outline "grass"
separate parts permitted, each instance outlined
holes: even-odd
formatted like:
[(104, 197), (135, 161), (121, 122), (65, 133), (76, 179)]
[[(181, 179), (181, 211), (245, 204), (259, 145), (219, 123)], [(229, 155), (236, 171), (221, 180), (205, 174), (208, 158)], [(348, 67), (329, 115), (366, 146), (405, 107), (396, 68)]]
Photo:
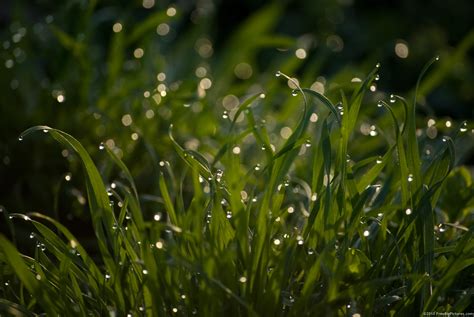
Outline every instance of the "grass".
[[(409, 102), (397, 95), (373, 107), (379, 116), (370, 132), (383, 143), (378, 154), (355, 147), (372, 137), (362, 137), (357, 131), (360, 109), (368, 106), (365, 96), (378, 77), (378, 66), (351, 91), (341, 90), (338, 105), (317, 92), (297, 86), (292, 99), (301, 109), (300, 118), (284, 141), (273, 144), (265, 122), (260, 121), (260, 104), (272, 96), (257, 93), (242, 103), (231, 119), (226, 116), (220, 129), (220, 141), (202, 152), (184, 148), (170, 126), (169, 137), (180, 161), (159, 161), (157, 174), (149, 176), (159, 188), (159, 196), (140, 194), (129, 170), (111, 146), (100, 146), (120, 176), (115, 180), (105, 180), (82, 144), (66, 132), (45, 126), (37, 126), (23, 132), (21, 140), (41, 130), (78, 156), (82, 166), (96, 247), (87, 247), (56, 219), (36, 212), (25, 214), (2, 212), (14, 239), (17, 224), (24, 221), (31, 229), (30, 241), (38, 246), (32, 254), (20, 253), (12, 241), (0, 235), (1, 288), (0, 311), (16, 316), (37, 314), (77, 316), (161, 316), (165, 315), (234, 316), (394, 316), (418, 314), (425, 312), (459, 312), (472, 310), (472, 270), (474, 249), (472, 219), (468, 214), (473, 202), (468, 193), (452, 204), (450, 189), (472, 190), (472, 182), (467, 169), (455, 166), (455, 142), (468, 129), (464, 122), (449, 135), (433, 140), (417, 132), (415, 112), (416, 100)], [(150, 200), (154, 203), (153, 212), (144, 207)], [(278, 78), (292, 79), (279, 71)]]

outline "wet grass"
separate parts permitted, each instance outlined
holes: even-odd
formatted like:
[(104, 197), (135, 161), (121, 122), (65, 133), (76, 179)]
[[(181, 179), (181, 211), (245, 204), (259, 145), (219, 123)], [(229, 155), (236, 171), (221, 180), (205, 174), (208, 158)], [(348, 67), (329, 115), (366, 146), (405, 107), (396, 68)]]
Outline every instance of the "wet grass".
[[(365, 101), (364, 97), (378, 77), (378, 66), (348, 95), (343, 91), (337, 104), (317, 92), (297, 86), (293, 93), (301, 110), (299, 120), (280, 144), (271, 144), (266, 123), (258, 119), (259, 104), (270, 96), (258, 93), (244, 101), (232, 115), (224, 114), (221, 141), (204, 152), (184, 148), (170, 125), (168, 137), (181, 161), (159, 161), (157, 174), (148, 176), (158, 185), (160, 194), (153, 197), (139, 193), (129, 169), (109, 146), (101, 145), (102, 152), (120, 173), (118, 180), (105, 181), (91, 157), (78, 140), (63, 131), (44, 126), (33, 127), (22, 134), (21, 140), (41, 130), (77, 156), (82, 164), (89, 209), (97, 247), (89, 249), (57, 220), (39, 213), (19, 214), (2, 211), (10, 229), (25, 221), (32, 227), (31, 243), (38, 245), (33, 254), (21, 254), (9, 239), (0, 236), (1, 289), (0, 310), (13, 315), (122, 316), (190, 316), (351, 316), (408, 315), (431, 311), (462, 312), (471, 308), (472, 284), (463, 282), (472, 278), (473, 253), (472, 220), (466, 211), (454, 215), (448, 211), (450, 191), (444, 187), (447, 181), (455, 189), (462, 180), (472, 190), (470, 177), (464, 168), (455, 168), (455, 141), (468, 128), (464, 122), (449, 135), (432, 140), (416, 133), (415, 100), (409, 103), (402, 97), (393, 95), (377, 104), (381, 115), (370, 132), (386, 142), (382, 152), (351, 157), (352, 143), (359, 144), (357, 131), (359, 112)], [(154, 201), (156, 212), (151, 214), (141, 207), (150, 199)], [(279, 71), (278, 77), (292, 80)]]

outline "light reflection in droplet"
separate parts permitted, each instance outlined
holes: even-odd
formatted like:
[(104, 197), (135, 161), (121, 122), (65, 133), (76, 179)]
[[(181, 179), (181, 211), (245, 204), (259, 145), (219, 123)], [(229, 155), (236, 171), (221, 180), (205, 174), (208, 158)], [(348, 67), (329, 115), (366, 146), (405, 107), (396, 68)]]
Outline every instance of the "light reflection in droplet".
[(307, 53), (305, 49), (301, 48), (298, 48), (295, 52), (295, 56), (299, 59), (305, 59), (307, 57)]
[(158, 35), (162, 36), (166, 36), (170, 31), (170, 26), (166, 23), (162, 23), (158, 25), (156, 31)]
[(171, 17), (175, 16), (177, 12), (176, 8), (172, 7), (169, 7), (166, 12), (167, 15)]
[(112, 28), (112, 29), (114, 33), (118, 33), (122, 31), (123, 28), (121, 23), (118, 22), (114, 24)]
[(133, 53), (134, 57), (137, 59), (138, 59), (142, 58), (144, 54), (144, 50), (141, 48), (136, 48)]
[(395, 53), (398, 57), (404, 59), (408, 57), (409, 53), (409, 49), (407, 44), (403, 41), (397, 41), (397, 42), (394, 47)]

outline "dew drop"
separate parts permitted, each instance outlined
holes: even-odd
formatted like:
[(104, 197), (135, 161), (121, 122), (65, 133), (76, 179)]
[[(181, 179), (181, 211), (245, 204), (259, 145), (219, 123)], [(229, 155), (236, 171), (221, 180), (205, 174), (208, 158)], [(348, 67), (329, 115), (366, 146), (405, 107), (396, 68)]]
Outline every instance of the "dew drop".
[(363, 233), (364, 238), (365, 237), (368, 237), (370, 234), (371, 233), (367, 230), (366, 229)]
[(436, 56), (435, 59), (437, 61), (439, 61), (440, 57), (438, 56)]
[(380, 78), (379, 74), (376, 74), (374, 79), (376, 80), (374, 81), (378, 81)]
[(239, 282), (242, 283), (246, 283), (247, 282), (247, 278), (245, 276), (241, 276), (239, 279)]
[(310, 146), (311, 148), (311, 142), (308, 138), (305, 143), (305, 147), (309, 148)]
[(260, 164), (257, 164), (254, 168), (255, 171), (259, 171), (260, 169)]
[(381, 164), (383, 161), (381, 157), (379, 156), (376, 160), (376, 164)]
[(146, 275), (148, 274), (148, 270), (144, 269), (143, 268), (142, 272), (145, 276)]
[(101, 142), (99, 146), (99, 150), (104, 150), (105, 146), (103, 142)]
[(216, 172), (216, 180), (217, 182), (221, 182), (222, 178), (224, 172), (221, 170), (219, 168)]
[(412, 210), (409, 208), (408, 207), (405, 211), (406, 216), (407, 215), (411, 215), (412, 214)]
[(233, 215), (231, 211), (227, 211), (226, 213), (226, 217), (227, 219), (231, 219)]
[(395, 103), (396, 100), (394, 95), (392, 93), (390, 96), (389, 102), (391, 103)]
[(30, 239), (33, 239), (35, 236), (34, 232), (33, 234), (32, 232), (29, 236)]
[(382, 101), (380, 101), (377, 103), (377, 107), (381, 108), (383, 105)]
[(469, 129), (467, 129), (467, 124), (468, 123), (464, 122), (461, 127), (460, 130), (460, 132), (465, 132)]
[(297, 96), (298, 95), (298, 91), (296, 89), (291, 91), (293, 92), (292, 93), (291, 92), (292, 96)]
[(281, 240), (279, 239), (274, 239), (273, 241), (274, 245), (278, 245), (277, 246), (281, 244)]
[(278, 70), (275, 74), (276, 77), (280, 77), (281, 76), (281, 72), (279, 71)]
[(161, 213), (156, 213), (153, 218), (155, 222), (156, 221), (160, 221), (162, 216)]
[(228, 119), (229, 117), (228, 112), (226, 111), (224, 111), (222, 117), (224, 119)]
[(23, 141), (23, 137), (21, 136), (19, 136), (18, 139), (18, 141)]
[(440, 223), (438, 226), (439, 231), (441, 232), (445, 232), (447, 230), (447, 226), (444, 224)]
[(412, 174), (409, 174), (407, 180), (409, 181), (407, 182), (412, 182), (413, 180), (414, 179)]

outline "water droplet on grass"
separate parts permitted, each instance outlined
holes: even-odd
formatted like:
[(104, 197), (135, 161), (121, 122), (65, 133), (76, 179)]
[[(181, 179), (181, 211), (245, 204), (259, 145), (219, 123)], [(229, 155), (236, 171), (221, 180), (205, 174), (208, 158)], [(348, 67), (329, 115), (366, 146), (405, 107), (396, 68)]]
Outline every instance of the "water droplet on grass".
[(407, 215), (411, 215), (412, 211), (410, 208), (408, 208), (405, 210), (405, 214)]
[(364, 238), (365, 237), (368, 237), (370, 234), (371, 233), (367, 230), (366, 229), (363, 233)]
[(245, 276), (241, 276), (239, 279), (239, 282), (242, 283), (246, 283), (247, 282), (247, 278)]
[(23, 137), (21, 136), (19, 136), (18, 139), (18, 141), (23, 141)]
[(99, 150), (104, 150), (105, 146), (103, 142), (101, 142), (99, 146)]
[(296, 90), (292, 90), (292, 94), (291, 92), (292, 96), (297, 96), (298, 94), (298, 90), (294, 89)]
[(465, 132), (469, 129), (467, 129), (467, 124), (465, 121), (460, 128), (460, 132)]
[(383, 162), (382, 157), (379, 156), (376, 161), (376, 164), (381, 164)]
[(281, 244), (281, 240), (279, 239), (274, 239), (273, 242), (273, 244), (278, 246), (279, 245)]
[(378, 81), (380, 78), (379, 74), (376, 74), (374, 79), (376, 80), (374, 81)]
[(407, 178), (408, 182), (412, 182), (414, 180), (413, 175), (414, 174), (409, 174)]
[(144, 269), (143, 268), (142, 272), (144, 275), (148, 275), (148, 270)]
[(160, 221), (162, 216), (161, 213), (156, 213), (153, 218), (155, 221)]
[(281, 72), (279, 71), (278, 70), (275, 74), (276, 77), (280, 77), (281, 76)]

